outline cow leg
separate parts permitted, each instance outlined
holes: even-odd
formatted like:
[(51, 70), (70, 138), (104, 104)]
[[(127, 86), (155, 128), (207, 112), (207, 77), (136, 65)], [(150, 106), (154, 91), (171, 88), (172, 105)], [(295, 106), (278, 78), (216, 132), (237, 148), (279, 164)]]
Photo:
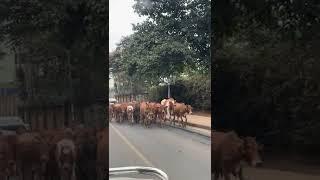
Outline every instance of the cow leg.
[(185, 115), (185, 125), (184, 125), (186, 128), (187, 124), (187, 117)]
[(183, 116), (180, 116), (181, 121), (179, 122), (181, 122), (181, 126), (184, 127), (184, 125)]
[(175, 114), (173, 117), (173, 120), (170, 121), (170, 124), (172, 124), (172, 122), (175, 127)]

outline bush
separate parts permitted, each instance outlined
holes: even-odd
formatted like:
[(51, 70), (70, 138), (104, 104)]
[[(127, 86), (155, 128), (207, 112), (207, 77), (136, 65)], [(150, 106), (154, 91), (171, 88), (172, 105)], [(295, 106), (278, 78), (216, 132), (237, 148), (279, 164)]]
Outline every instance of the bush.
[[(210, 76), (196, 75), (186, 78), (181, 78), (176, 81), (176, 83), (170, 86), (171, 96), (179, 102), (184, 102), (182, 103), (190, 104), (193, 108), (197, 110), (201, 110), (210, 111), (211, 107), (211, 80)], [(167, 98), (167, 86), (154, 86), (149, 89), (148, 97), (150, 101), (160, 102), (162, 99)]]

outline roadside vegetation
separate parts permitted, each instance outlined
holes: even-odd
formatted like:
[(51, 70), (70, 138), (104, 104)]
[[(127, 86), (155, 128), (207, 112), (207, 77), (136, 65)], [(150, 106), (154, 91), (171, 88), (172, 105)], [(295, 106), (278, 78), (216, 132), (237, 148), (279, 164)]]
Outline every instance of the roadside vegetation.
[(158, 101), (167, 97), (167, 82), (171, 83), (171, 95), (179, 101), (189, 103), (197, 109), (210, 110), (211, 71), (210, 44), (211, 9), (210, 0), (196, 0), (192, 1), (186, 0), (169, 1), (171, 0), (159, 1), (136, 0), (134, 7), (135, 12), (142, 16), (146, 16), (146, 20), (133, 26), (134, 33), (122, 39), (115, 51), (111, 53), (109, 64), (115, 80), (115, 91), (120, 94), (123, 93), (129, 93), (135, 95), (142, 93), (148, 93), (148, 98), (152, 101)]
[(6, 44), (15, 55), (15, 60), (17, 63), (17, 78), (21, 92), (20, 96), (23, 101), (30, 105), (39, 106), (50, 106), (58, 104), (64, 104), (69, 112), (71, 102), (77, 106), (89, 106), (95, 103), (97, 99), (105, 98), (106, 86), (105, 74), (106, 70), (108, 34), (108, 9), (106, 0), (71, 0), (67, 1), (53, 0), (4, 0), (0, 2), (0, 40)]
[(250, 0), (235, 0), (233, 1), (215, 1), (213, 7), (214, 36), (213, 99), (213, 128), (220, 129), (233, 129), (242, 135), (251, 135), (255, 136), (268, 147), (278, 148), (285, 152), (314, 156), (320, 149), (320, 123), (319, 119), (320, 111), (320, 55), (319, 51), (320, 39), (320, 4), (315, 1), (299, 0), (258, 1)]

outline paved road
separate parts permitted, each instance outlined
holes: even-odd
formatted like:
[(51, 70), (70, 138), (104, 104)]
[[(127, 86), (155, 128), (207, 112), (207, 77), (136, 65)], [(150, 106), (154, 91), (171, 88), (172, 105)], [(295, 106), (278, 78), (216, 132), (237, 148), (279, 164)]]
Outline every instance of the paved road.
[(164, 128), (153, 127), (148, 129), (138, 125), (131, 126), (127, 124), (119, 124), (114, 122), (109, 125), (110, 142), (109, 151), (109, 167), (134, 166), (150, 166), (158, 168), (166, 172), (171, 180), (197, 180), (195, 179), (207, 180), (211, 179), (211, 164), (210, 139), (205, 137), (178, 129), (168, 127)]
[(248, 167), (244, 169), (245, 179), (248, 180), (292, 180), (319, 180), (320, 178), (320, 176), (318, 175), (314, 175), (301, 173), (286, 171), (277, 170), (273, 169), (268, 169), (252, 168)]

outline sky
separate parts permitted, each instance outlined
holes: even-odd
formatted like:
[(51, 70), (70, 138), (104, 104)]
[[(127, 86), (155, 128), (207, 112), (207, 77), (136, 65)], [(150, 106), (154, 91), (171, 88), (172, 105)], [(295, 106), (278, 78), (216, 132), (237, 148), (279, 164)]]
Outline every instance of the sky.
[(121, 37), (129, 35), (133, 33), (132, 28), (132, 24), (136, 24), (136, 23), (141, 22), (146, 18), (142, 17), (139, 17), (138, 14), (134, 13), (134, 9), (131, 7), (135, 4), (134, 0), (110, 0), (109, 3), (109, 52), (110, 52), (116, 49), (116, 44), (120, 42), (121, 38)]
[[(125, 36), (129, 35), (133, 33), (132, 28), (132, 24), (136, 24), (136, 23), (141, 22), (146, 18), (142, 17), (139, 17), (138, 14), (134, 13), (134, 9), (132, 7), (134, 4), (134, 0), (110, 0), (109, 3), (109, 52), (111, 52), (116, 49), (116, 44), (119, 43), (122, 37)], [(109, 88), (113, 88), (114, 84), (113, 78), (112, 77), (109, 81)]]

